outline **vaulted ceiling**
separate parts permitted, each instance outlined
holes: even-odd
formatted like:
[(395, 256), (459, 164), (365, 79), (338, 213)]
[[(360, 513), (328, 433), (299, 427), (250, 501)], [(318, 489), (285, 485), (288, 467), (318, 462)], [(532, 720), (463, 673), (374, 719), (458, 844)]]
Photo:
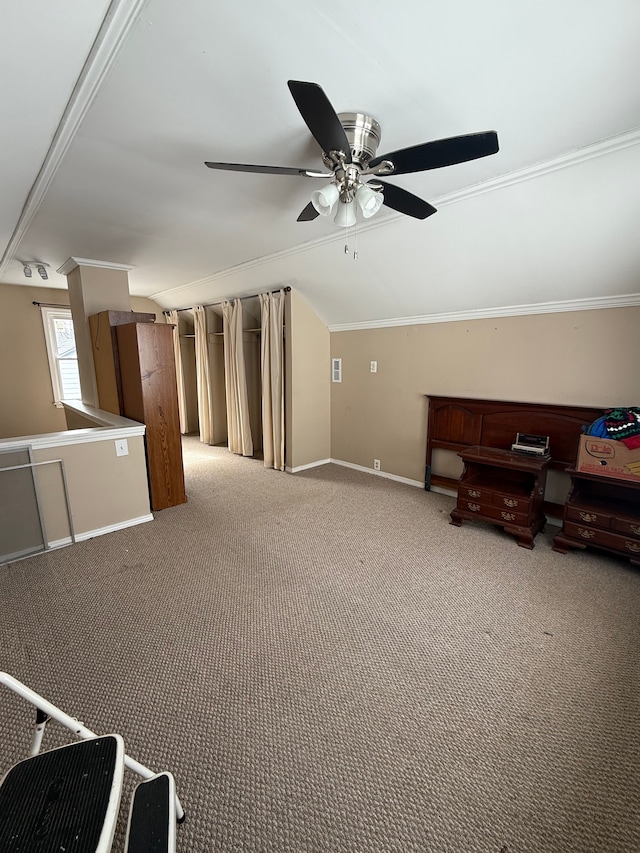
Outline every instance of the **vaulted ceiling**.
[[(25, 0), (3, 9), (0, 69), (4, 85), (0, 162), (0, 281), (25, 285), (21, 261), (38, 260), (49, 264), (49, 285), (65, 288), (66, 279), (55, 271), (71, 256), (128, 265), (131, 294), (151, 297), (167, 308), (189, 306), (285, 285), (295, 286), (332, 329), (420, 318), (443, 319), (594, 305), (640, 304), (640, 91), (640, 4), (635, 0), (542, 0), (538, 2), (398, 0), (394, 3), (329, 0), (215, 3), (198, 0), (93, 0)], [(382, 125), (381, 153), (443, 137), (496, 129), (501, 150), (491, 157), (396, 178), (393, 182), (432, 203), (439, 212), (422, 222), (386, 208), (345, 235), (331, 220), (295, 221), (319, 183), (312, 178), (207, 170), (205, 160), (323, 169), (320, 153), (287, 88), (287, 79), (318, 82), (338, 112), (353, 110), (372, 114)]]

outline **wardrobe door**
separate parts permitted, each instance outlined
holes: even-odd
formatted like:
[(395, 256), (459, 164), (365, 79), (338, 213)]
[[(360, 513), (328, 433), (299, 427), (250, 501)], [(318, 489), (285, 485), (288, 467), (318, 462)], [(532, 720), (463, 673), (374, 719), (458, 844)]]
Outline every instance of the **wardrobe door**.
[(145, 438), (152, 510), (159, 510), (186, 502), (177, 395), (177, 386), (173, 345), (173, 327), (168, 324), (133, 323), (117, 326), (117, 332), (124, 415), (147, 425)]

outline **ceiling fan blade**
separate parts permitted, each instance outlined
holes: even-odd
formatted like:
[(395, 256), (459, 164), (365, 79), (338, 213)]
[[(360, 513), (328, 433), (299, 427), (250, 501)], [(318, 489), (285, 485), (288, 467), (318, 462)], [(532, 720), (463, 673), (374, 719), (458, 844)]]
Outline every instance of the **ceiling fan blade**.
[(397, 186), (380, 181), (376, 181), (376, 184), (380, 184), (383, 189), (383, 204), (399, 212), (413, 217), (419, 219), (424, 219), (437, 212), (437, 209), (430, 204), (411, 193)]
[(217, 170), (223, 170), (269, 174), (295, 175), (309, 177), (331, 177), (333, 173), (327, 172), (320, 172), (293, 167), (268, 166), (260, 165), (225, 163), (205, 161), (205, 165), (209, 168)]
[(439, 168), (456, 164), (494, 154), (499, 150), (497, 134), (494, 130), (478, 133), (465, 135), (438, 140), (403, 149), (374, 158), (368, 165), (369, 170), (386, 160), (391, 161), (395, 167), (389, 174), (398, 175)]
[(309, 221), (313, 220), (320, 215), (311, 202), (310, 201), (300, 214), (297, 219), (298, 222)]
[(343, 151), (346, 163), (352, 163), (351, 149), (344, 129), (334, 109), (326, 95), (320, 86), (314, 83), (289, 80), (288, 85), (295, 102), (305, 122), (324, 153), (328, 153), (332, 151)]

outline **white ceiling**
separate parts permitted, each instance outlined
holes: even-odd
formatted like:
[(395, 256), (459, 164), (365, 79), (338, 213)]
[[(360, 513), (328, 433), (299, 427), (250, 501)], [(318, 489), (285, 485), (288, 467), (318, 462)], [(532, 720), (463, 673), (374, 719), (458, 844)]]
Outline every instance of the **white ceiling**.
[[(164, 308), (183, 307), (291, 283), (330, 326), (369, 324), (395, 318), (477, 316), (544, 303), (639, 304), (640, 142), (640, 4), (635, 0), (539, 0), (535, 3), (509, 0), (398, 0), (394, 3), (284, 0), (213, 3), (202, 0), (124, 0), (108, 3), (67, 0), (23, 0), (4, 12), (0, 72), (5, 85), (0, 160), (1, 281), (25, 285), (20, 259), (48, 262), (52, 287), (66, 287), (66, 279), (55, 272), (70, 255), (131, 266), (130, 293), (155, 298)], [(322, 168), (319, 152), (287, 89), (288, 78), (320, 83), (336, 110), (370, 112), (383, 125), (379, 154), (434, 139), (484, 130), (497, 130), (501, 152), (481, 160), (390, 180), (436, 205), (439, 213), (421, 222), (385, 209), (347, 239), (331, 221), (295, 222), (318, 183), (308, 178), (210, 171), (203, 160)]]

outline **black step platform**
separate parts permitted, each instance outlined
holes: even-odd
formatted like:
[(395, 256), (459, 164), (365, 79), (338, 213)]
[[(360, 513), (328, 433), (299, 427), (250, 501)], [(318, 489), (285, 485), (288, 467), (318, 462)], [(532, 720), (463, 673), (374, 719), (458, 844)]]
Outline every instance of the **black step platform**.
[(170, 773), (162, 773), (137, 785), (134, 793), (129, 820), (127, 853), (173, 853), (175, 846), (176, 809), (175, 804), (175, 784)]
[(31, 757), (14, 766), (5, 776), (0, 787), (0, 852), (5, 853), (57, 853), (63, 850), (69, 853), (94, 853), (101, 848), (108, 851), (118, 810), (123, 768), (124, 747), (120, 736), (110, 735), (75, 743)]

